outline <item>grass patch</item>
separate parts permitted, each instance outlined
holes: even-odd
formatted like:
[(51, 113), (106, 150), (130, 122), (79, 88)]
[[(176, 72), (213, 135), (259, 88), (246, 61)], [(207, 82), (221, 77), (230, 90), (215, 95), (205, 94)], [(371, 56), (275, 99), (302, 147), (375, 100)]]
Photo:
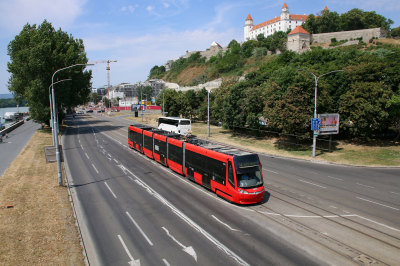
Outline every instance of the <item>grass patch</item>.
[[(257, 152), (293, 158), (308, 159), (345, 164), (368, 166), (400, 166), (400, 145), (394, 145), (389, 141), (376, 140), (370, 143), (363, 143), (364, 147), (345, 143), (344, 141), (336, 142), (334, 135), (331, 147), (331, 152), (329, 152), (329, 142), (325, 139), (317, 139), (317, 143), (316, 158), (312, 158), (312, 140), (297, 140), (293, 138), (285, 137), (278, 137), (276, 135), (259, 138), (236, 132), (214, 125), (210, 125), (210, 140), (224, 143)], [(198, 137), (207, 138), (207, 123), (201, 122), (192, 122), (192, 133)], [(157, 127), (156, 119), (161, 118), (161, 113), (144, 114), (144, 122), (148, 118), (148, 125)], [(129, 117), (126, 119), (142, 123), (141, 117)]]
[[(0, 244), (0, 260), (2, 265), (85, 265), (72, 208), (68, 198), (67, 187), (58, 187), (57, 170), (56, 164), (46, 164), (43, 147), (52, 145), (52, 135), (50, 130), (38, 130), (0, 179)], [(60, 131), (65, 130), (65, 127), (60, 126)], [(13, 208), (7, 208), (6, 205), (13, 205)]]

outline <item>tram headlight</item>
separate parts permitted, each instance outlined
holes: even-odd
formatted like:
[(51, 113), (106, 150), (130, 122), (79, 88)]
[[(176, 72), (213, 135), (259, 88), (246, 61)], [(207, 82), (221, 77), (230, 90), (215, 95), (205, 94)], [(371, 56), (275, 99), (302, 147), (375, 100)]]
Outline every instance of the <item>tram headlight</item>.
[(238, 193), (249, 194), (247, 191), (241, 189), (237, 190), (240, 192)]

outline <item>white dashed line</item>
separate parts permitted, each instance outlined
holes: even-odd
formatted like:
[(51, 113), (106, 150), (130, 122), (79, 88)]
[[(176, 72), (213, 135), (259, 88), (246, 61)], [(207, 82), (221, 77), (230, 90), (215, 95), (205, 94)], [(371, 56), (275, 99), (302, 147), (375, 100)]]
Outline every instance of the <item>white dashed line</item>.
[(272, 171), (270, 171), (272, 170), (262, 169), (265, 171), (271, 172), (277, 174), (279, 173)]
[(93, 167), (97, 173), (99, 173), (95, 166), (92, 164)]
[(350, 212), (343, 210), (342, 209), (343, 212), (348, 213)]
[(90, 159), (88, 155), (87, 154), (86, 152), (85, 154), (88, 159)]
[(344, 179), (337, 178), (330, 176), (327, 177), (339, 180), (343, 180)]
[(363, 184), (357, 183), (356, 184), (358, 185), (367, 187), (371, 188), (375, 188), (374, 187), (368, 186)]
[(165, 258), (164, 260), (163, 258), (163, 263), (164, 261), (165, 265), (170, 266), (170, 265)]
[(395, 194), (400, 195), (400, 193), (398, 193), (390, 191), (390, 193), (391, 193)]
[(299, 180), (299, 181), (310, 184), (316, 186), (323, 188), (327, 188), (313, 183), (311, 183), (303, 180)]
[(317, 174), (317, 173), (306, 170), (303, 171), (305, 171), (313, 174)]
[(106, 182), (104, 182), (107, 187), (115, 198), (118, 198), (116, 196)]
[(336, 209), (338, 207), (333, 206), (329, 206)]
[(379, 205), (389, 208), (396, 210), (400, 210), (399, 209), (385, 205), (378, 203), (372, 201), (357, 197), (359, 199), (369, 202)]

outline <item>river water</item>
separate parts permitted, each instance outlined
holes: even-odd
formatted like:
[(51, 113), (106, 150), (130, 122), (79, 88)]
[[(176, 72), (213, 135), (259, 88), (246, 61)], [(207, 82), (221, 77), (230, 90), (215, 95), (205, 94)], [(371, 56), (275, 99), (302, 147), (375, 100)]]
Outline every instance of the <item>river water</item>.
[(5, 121), (4, 118), (4, 114), (7, 112), (29, 112), (29, 107), (10, 107), (6, 108), (0, 108), (1, 123), (0, 121), (0, 123), (4, 125)]

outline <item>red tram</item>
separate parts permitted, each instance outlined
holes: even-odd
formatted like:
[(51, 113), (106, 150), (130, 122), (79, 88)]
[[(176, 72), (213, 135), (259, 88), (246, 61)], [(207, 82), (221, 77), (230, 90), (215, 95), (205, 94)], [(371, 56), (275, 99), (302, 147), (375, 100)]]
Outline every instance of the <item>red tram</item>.
[(233, 148), (215, 144), (194, 138), (188, 138), (181, 135), (160, 130), (148, 126), (140, 125), (130, 125), (128, 132), (128, 143), (130, 147), (144, 154), (148, 157), (170, 168), (174, 171), (203, 186), (206, 187), (220, 196), (230, 201), (240, 204), (254, 204), (262, 201), (265, 193), (262, 171), (262, 167), (257, 154), (252, 153)]

